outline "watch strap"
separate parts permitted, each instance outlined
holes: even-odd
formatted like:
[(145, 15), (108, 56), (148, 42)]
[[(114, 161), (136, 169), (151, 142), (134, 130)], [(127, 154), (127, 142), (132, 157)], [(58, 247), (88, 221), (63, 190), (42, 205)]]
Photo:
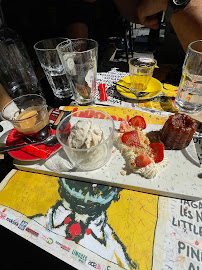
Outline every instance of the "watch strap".
[(167, 21), (170, 21), (172, 15), (178, 11), (184, 9), (188, 4), (191, 0), (187, 0), (185, 1), (181, 4), (176, 4), (175, 0), (169, 0), (168, 3), (167, 8), (165, 13), (165, 17)]
[(172, 6), (168, 4), (165, 14), (165, 19), (168, 21), (170, 21), (171, 16), (173, 15), (174, 11)]

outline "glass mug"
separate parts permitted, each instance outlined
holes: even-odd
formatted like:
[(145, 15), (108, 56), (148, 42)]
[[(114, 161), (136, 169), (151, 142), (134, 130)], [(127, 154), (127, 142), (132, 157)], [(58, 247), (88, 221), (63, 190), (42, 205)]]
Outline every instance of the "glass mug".
[(2, 111), (2, 117), (12, 123), (15, 129), (25, 136), (34, 141), (39, 141), (43, 140), (49, 136), (50, 134), (49, 120), (49, 116), (47, 108), (46, 101), (42, 96), (35, 94), (27, 94), (29, 95), (24, 95), (16, 98), (11, 101), (7, 104), (5, 106)]

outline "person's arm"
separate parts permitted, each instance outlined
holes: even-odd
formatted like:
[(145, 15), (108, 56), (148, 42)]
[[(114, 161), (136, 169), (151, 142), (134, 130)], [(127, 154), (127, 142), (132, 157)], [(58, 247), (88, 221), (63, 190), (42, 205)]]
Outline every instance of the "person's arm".
[[(184, 9), (173, 14), (170, 21), (179, 39), (184, 50), (186, 51), (188, 44), (196, 40), (202, 39), (202, 0), (191, 0), (190, 2)], [(162, 11), (166, 11), (168, 3), (168, 0), (123, 0), (113, 0), (119, 9), (122, 14), (129, 20), (134, 22), (134, 18), (138, 17), (139, 23), (151, 29), (156, 29), (159, 27), (158, 23), (158, 19), (156, 18), (156, 14)]]
[[(67, 6), (70, 13), (70, 14), (66, 20), (66, 14), (64, 14), (65, 22), (63, 18), (63, 24), (63, 25), (67, 23), (66, 27), (65, 28), (65, 33), (68, 38), (73, 38), (71, 39), (80, 38), (88, 38), (89, 31), (88, 30), (89, 22), (91, 17), (94, 16), (92, 9), (96, 0), (69, 0)], [(59, 16), (61, 16), (61, 12), (66, 12), (66, 9), (61, 10), (61, 5), (59, 4), (60, 7), (59, 12)]]
[(114, 0), (114, 2), (122, 15), (129, 21), (139, 23), (151, 29), (156, 29), (159, 27), (158, 23), (158, 19), (156, 18), (156, 14), (160, 12), (165, 10), (167, 6), (168, 0)]
[(88, 38), (88, 28), (87, 24), (86, 24), (82, 22), (76, 22), (69, 24), (67, 28), (66, 33), (67, 37), (72, 39), (79, 38)]
[(7, 103), (11, 101), (11, 99), (9, 95), (8, 95), (6, 91), (2, 85), (1, 83), (0, 86), (0, 113), (4, 107)]
[(138, 21), (137, 7), (140, 0), (113, 0), (119, 11), (128, 21), (136, 23), (140, 21)]
[(159, 27), (159, 22), (156, 16), (159, 12), (164, 11), (166, 11), (168, 0), (140, 0), (138, 5), (137, 6), (137, 12), (140, 25), (141, 24), (151, 29), (158, 29)]
[(201, 40), (202, 38), (202, 0), (191, 0), (189, 4), (182, 10), (172, 15), (171, 20), (170, 20), (173, 27), (184, 50), (186, 51), (189, 44), (194, 41), (197, 40)]
[[(191, 0), (189, 4), (183, 9), (177, 12), (172, 15), (170, 21), (183, 48), (185, 52), (189, 44), (196, 40), (202, 39), (202, 0)], [(138, 15), (140, 23), (150, 28), (157, 29), (159, 25), (155, 25), (155, 19), (154, 17), (157, 12), (162, 11), (166, 11), (168, 0), (144, 0), (139, 3), (138, 9)]]

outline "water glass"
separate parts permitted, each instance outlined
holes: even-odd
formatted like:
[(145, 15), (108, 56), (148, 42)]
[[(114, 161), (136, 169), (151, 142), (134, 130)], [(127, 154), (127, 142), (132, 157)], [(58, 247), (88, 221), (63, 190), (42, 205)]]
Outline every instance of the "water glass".
[(177, 95), (175, 101), (176, 106), (180, 111), (190, 113), (194, 113), (198, 112), (202, 110), (202, 40), (198, 40), (193, 42), (189, 44), (185, 58), (182, 70), (182, 74)]
[(49, 116), (47, 108), (46, 101), (41, 95), (33, 94), (26, 94), (28, 95), (23, 95), (12, 100), (7, 104), (5, 106), (2, 111), (2, 115), (3, 119), (8, 120), (14, 127), (17, 130), (24, 136), (29, 138), (34, 141), (40, 141), (46, 138), (50, 135)]
[(34, 48), (42, 68), (43, 68), (44, 72), (51, 87), (55, 96), (59, 98), (67, 98), (71, 96), (70, 84), (63, 67), (57, 52), (56, 47), (57, 45), (63, 41), (69, 42), (71, 41), (66, 38), (51, 38), (53, 39), (48, 39), (37, 42), (34, 46)]
[(2, 84), (8, 93), (10, 97), (14, 98), (20, 95), (29, 94), (27, 93), (34, 94), (42, 94), (42, 89), (34, 71), (32, 64), (27, 51), (23, 43), (20, 39), (16, 40), (12, 40), (11, 38), (6, 38), (0, 40), (0, 80)]
[(153, 74), (154, 69), (157, 63), (157, 61), (151, 58), (141, 57), (136, 57), (129, 60), (129, 68), (131, 84), (131, 88), (134, 92), (135, 93), (142, 92), (146, 90), (150, 80)]
[(94, 103), (94, 99), (96, 88), (97, 64), (98, 47), (98, 43), (94, 40), (88, 39), (80, 39), (72, 39), (71, 44), (67, 41), (62, 42), (57, 46), (57, 50), (60, 58), (71, 84), (72, 90), (76, 103), (80, 105), (86, 105)]

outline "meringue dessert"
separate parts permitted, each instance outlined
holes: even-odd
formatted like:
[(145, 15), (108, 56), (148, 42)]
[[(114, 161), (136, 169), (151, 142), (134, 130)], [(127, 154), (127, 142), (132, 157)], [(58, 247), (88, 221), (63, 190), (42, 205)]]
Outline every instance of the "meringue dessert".
[(153, 143), (150, 143), (149, 139), (143, 131), (146, 127), (146, 123), (143, 117), (139, 116), (135, 116), (128, 121), (130, 122), (123, 121), (121, 122), (119, 131), (115, 131), (115, 145), (119, 150), (125, 159), (127, 164), (133, 172), (141, 175), (146, 178), (154, 178), (158, 173), (161, 170), (166, 166), (168, 162), (166, 157), (164, 155), (164, 148), (163, 144), (157, 142)]

